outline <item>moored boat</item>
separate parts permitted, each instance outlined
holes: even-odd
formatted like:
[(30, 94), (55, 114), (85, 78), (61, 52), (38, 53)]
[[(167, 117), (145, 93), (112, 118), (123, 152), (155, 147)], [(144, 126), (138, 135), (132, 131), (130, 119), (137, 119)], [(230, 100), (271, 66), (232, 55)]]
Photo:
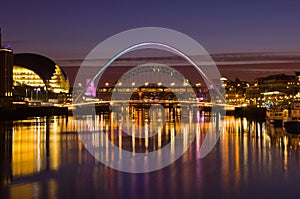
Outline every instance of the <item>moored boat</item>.
[(300, 134), (300, 102), (294, 102), (292, 109), (288, 110), (287, 109), (284, 113), (283, 127), (286, 133), (295, 134)]
[(271, 124), (275, 126), (273, 127), (281, 127), (282, 125), (283, 120), (284, 116), (284, 110), (279, 108), (270, 108), (269, 110), (268, 108), (266, 113), (267, 121)]

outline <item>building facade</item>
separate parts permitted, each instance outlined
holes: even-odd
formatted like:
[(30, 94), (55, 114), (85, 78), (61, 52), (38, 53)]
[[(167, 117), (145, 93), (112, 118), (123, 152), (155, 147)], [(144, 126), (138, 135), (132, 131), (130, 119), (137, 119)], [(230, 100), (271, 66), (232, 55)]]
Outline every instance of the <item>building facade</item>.
[(246, 99), (249, 105), (257, 106), (262, 107), (279, 106), (287, 106), (292, 103), (292, 101), (296, 99), (299, 92), (299, 78), (297, 71), (295, 75), (291, 75), (281, 74), (266, 76), (268, 77), (257, 78), (255, 82), (251, 86), (246, 88)]

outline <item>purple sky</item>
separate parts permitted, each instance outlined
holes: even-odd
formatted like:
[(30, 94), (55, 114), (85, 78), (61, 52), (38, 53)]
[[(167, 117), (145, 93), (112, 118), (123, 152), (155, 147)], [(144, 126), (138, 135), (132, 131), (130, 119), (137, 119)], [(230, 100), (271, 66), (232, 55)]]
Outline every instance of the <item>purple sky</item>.
[[(280, 52), (300, 54), (300, 2), (294, 1), (238, 1), (201, 1), (189, 2), (180, 0), (166, 1), (159, 0), (147, 1), (134, 0), (106, 1), (58, 1), (54, 0), (48, 1), (26, 0), (28, 1), (7, 1), (1, 3), (0, 20), (0, 27), (2, 28), (3, 44), (11, 45), (15, 53), (26, 52), (32, 52), (44, 55), (52, 59), (62, 66), (73, 81), (77, 70), (69, 66), (78, 67), (89, 52), (102, 41), (113, 35), (126, 30), (134, 28), (151, 26), (169, 28), (179, 31), (191, 37), (200, 43), (210, 54), (221, 53)], [(220, 66), (221, 75), (232, 78), (238, 77), (245, 80), (252, 80), (257, 77), (277, 73), (284, 73), (291, 74), (299, 68), (299, 58), (296, 64), (276, 64), (251, 65)]]
[(128, 29), (147, 26), (166, 27), (185, 33), (195, 39), (206, 48), (209, 53), (238, 52), (300, 52), (300, 2), (292, 1), (242, 1), (219, 1), (191, 2), (174, 0), (170, 1), (137, 1), (133, 0), (119, 1), (47, 1), (29, 0), (25, 1), (7, 1), (1, 3), (0, 22), (3, 33), (3, 42), (12, 46), (15, 52), (34, 52), (45, 55), (55, 60), (84, 58), (90, 50), (94, 48), (98, 43), (115, 34)]

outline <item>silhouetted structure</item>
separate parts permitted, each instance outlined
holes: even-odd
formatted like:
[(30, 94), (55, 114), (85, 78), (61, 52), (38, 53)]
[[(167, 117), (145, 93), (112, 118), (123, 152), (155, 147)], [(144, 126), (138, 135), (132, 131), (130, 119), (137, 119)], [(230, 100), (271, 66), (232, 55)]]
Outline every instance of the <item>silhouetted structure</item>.
[[(13, 76), (13, 52), (11, 48), (5, 47), (0, 46), (0, 107), (7, 107), (11, 105), (12, 100), (12, 94)], [(2, 44), (1, 39), (1, 28), (0, 31), (0, 45)]]

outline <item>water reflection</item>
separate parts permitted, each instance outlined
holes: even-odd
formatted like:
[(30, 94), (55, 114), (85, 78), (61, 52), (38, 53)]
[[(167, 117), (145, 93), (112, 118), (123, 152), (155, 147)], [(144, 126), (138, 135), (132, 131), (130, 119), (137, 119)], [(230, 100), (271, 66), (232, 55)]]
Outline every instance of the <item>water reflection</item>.
[[(148, 109), (137, 108), (131, 112), (134, 120), (127, 120), (127, 115), (123, 115), (118, 112), (111, 113), (107, 118), (105, 114), (96, 115), (76, 116), (75, 126), (83, 143), (89, 151), (93, 155), (104, 164), (123, 171), (130, 172), (140, 172), (156, 170), (168, 165), (174, 161), (184, 153), (193, 141), (197, 130), (203, 129), (202, 135), (206, 135), (205, 142), (208, 151), (218, 139), (218, 134), (220, 127), (220, 116), (200, 115), (200, 111), (196, 112), (193, 108), (181, 115), (177, 114), (178, 112), (177, 108), (166, 108), (163, 113), (157, 111), (157, 117), (153, 118), (148, 112)], [(167, 115), (166, 119), (161, 118), (161, 115)], [(204, 153), (200, 151), (199, 156)], [(165, 120), (165, 124), (160, 123)]]
[[(1, 170), (5, 177), (3, 178), (2, 184), (8, 184), (14, 178), (29, 176), (45, 171), (54, 171), (59, 169), (64, 164), (68, 164), (68, 161), (64, 155), (68, 155), (70, 149), (75, 148), (75, 152), (82, 147), (80, 143), (78, 143), (78, 137), (76, 133), (71, 130), (75, 130), (71, 122), (67, 127), (65, 118), (61, 117), (56, 117), (50, 118), (44, 117), (46, 118), (32, 118), (27, 120), (11, 121), (1, 121), (1, 132), (0, 130), (1, 138), (1, 160), (8, 161), (8, 165), (0, 164), (6, 168), (9, 168), (9, 171)], [(68, 129), (69, 132), (65, 131)]]
[[(134, 122), (145, 128), (152, 137), (148, 138), (136, 138), (135, 135), (142, 133), (140, 129), (131, 123), (123, 123), (118, 126), (116, 120), (123, 120), (111, 114), (101, 114), (95, 117), (86, 116), (81, 118), (69, 117), (68, 122), (62, 117), (31, 118), (27, 120), (11, 121), (0, 121), (0, 128), (1, 143), (0, 148), (0, 173), (3, 195), (9, 198), (30, 197), (41, 197), (46, 198), (80, 196), (100, 196), (114, 198), (122, 197), (139, 198), (161, 198), (170, 197), (174, 198), (191, 197), (202, 197), (213, 198), (217, 197), (230, 198), (238, 198), (244, 196), (247, 192), (247, 197), (255, 197), (257, 192), (264, 190), (273, 194), (285, 193), (285, 189), (295, 186), (299, 175), (299, 155), (300, 137), (285, 134), (281, 128), (275, 128), (262, 122), (249, 121), (245, 118), (224, 117), (224, 125), (221, 129), (221, 138), (211, 153), (205, 159), (200, 159), (200, 150), (203, 140), (212, 127), (213, 118), (202, 112), (196, 113), (197, 122), (191, 122), (192, 118), (183, 125), (183, 130), (178, 124), (179, 118), (176, 110), (166, 110), (166, 125), (159, 129), (143, 110), (133, 110)], [(107, 147), (110, 142), (124, 149), (134, 153), (149, 152), (157, 150), (171, 142), (170, 157), (177, 149), (174, 140), (175, 136), (180, 134), (180, 143), (186, 147), (190, 137), (189, 132), (194, 131), (196, 136), (193, 143), (179, 160), (164, 169), (155, 172), (143, 174), (132, 174), (116, 171), (99, 163), (90, 155), (82, 144), (76, 131), (104, 132), (91, 134), (90, 141), (94, 146)], [(108, 158), (115, 158), (122, 153), (112, 154), (108, 151), (102, 150), (99, 155)], [(271, 188), (281, 185), (282, 189), (271, 192)], [(123, 129), (131, 129), (132, 136), (125, 133)]]
[(12, 122), (10, 121), (1, 121), (0, 124), (0, 161), (1, 159), (0, 167), (1, 171), (0, 173), (1, 181), (0, 181), (2, 186), (2, 184), (7, 184), (11, 182), (12, 174), (11, 170), (12, 154), (12, 142), (13, 138), (12, 133)]

